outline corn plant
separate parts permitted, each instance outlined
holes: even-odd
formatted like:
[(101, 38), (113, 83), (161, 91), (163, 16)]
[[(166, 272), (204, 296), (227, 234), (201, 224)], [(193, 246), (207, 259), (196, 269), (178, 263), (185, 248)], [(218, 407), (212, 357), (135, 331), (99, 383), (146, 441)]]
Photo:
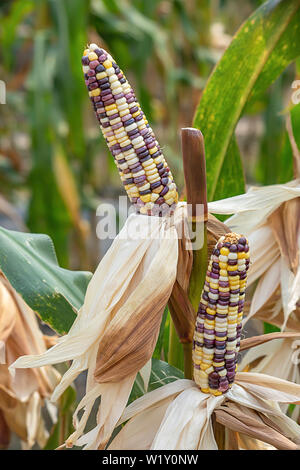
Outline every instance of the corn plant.
[[(285, 341), (299, 337), (299, 258), (297, 250), (299, 235), (299, 105), (289, 105), (285, 146), (280, 151), (293, 170), (294, 180), (279, 185), (245, 191), (245, 177), (235, 129), (243, 114), (254, 108), (261, 97), (300, 53), (299, 44), (294, 38), (299, 30), (300, 1), (269, 0), (259, 7), (241, 26), (210, 76), (196, 110), (192, 129), (185, 129), (181, 135), (185, 188), (179, 198), (171, 169), (132, 88), (117, 62), (101, 43), (91, 42), (84, 50), (81, 62), (83, 70), (82, 83), (75, 92), (83, 104), (82, 85), (84, 81), (105, 141), (117, 167), (121, 181), (135, 209), (93, 273), (67, 270), (59, 266), (51, 239), (47, 236), (0, 229), (0, 267), (5, 280), (42, 319), (61, 336), (46, 352), (21, 354), (8, 364), (10, 370), (30, 369), (64, 362), (60, 380), (52, 391), (52, 399), (60, 402), (60, 415), (46, 448), (79, 446), (88, 449), (237, 449), (259, 448), (258, 440), (279, 449), (299, 449), (300, 426), (289, 415), (288, 405), (300, 404), (300, 384), (256, 371), (251, 358), (238, 370), (239, 352), (280, 339)], [(29, 82), (30, 98), (38, 113), (33, 116), (32, 136), (44, 156), (43, 162), (36, 160), (32, 173), (35, 182), (30, 214), (39, 207), (44, 212), (42, 193), (47, 197), (46, 179), (39, 180), (39, 169), (45, 177), (47, 167), (54, 161), (56, 191), (51, 195), (78, 225), (79, 234), (83, 235), (75, 182), (64, 154), (69, 138), (77, 159), (83, 158), (85, 136), (72, 130), (53, 156), (51, 146), (53, 117), (42, 106), (50, 97), (51, 83), (45, 79), (38, 90)], [(121, 10), (130, 25), (139, 23), (150, 34), (159, 59), (169, 73), (165, 36), (151, 21), (143, 22), (135, 8), (92, 2), (94, 19), (111, 25), (111, 11)], [(63, 79), (77, 72), (78, 44), (70, 55), (66, 77), (59, 68), (58, 85), (68, 105), (64, 108), (69, 122), (81, 129), (82, 114), (74, 110), (73, 94)], [(248, 318), (255, 316), (289, 331), (244, 339), (241, 332), (244, 309)], [(42, 64), (46, 59), (47, 34), (39, 33), (36, 37), (33, 73), (39, 83), (43, 74)], [(71, 387), (78, 374), (86, 370), (87, 374), (85, 394), (75, 408)], [(184, 226), (204, 231), (203, 246), (193, 251), (189, 230), (182, 241), (179, 230)], [(95, 402), (101, 396), (95, 425), (90, 432), (87, 428)], [(204, 210), (201, 220), (187, 210), (189, 205), (203, 204)], [(245, 293), (247, 276), (251, 284), (259, 281), (247, 304)], [(53, 0), (50, 7), (59, 21), (64, 7)], [(42, 2), (39, 20), (47, 28), (47, 4)], [(68, 176), (70, 194), (61, 185), (60, 172)], [(223, 223), (212, 215), (233, 215)], [(140, 234), (136, 240), (126, 236), (130, 229)], [(68, 408), (73, 413), (73, 427), (70, 423)], [(61, 231), (65, 243), (66, 227)], [(174, 102), (172, 87), (169, 94)]]

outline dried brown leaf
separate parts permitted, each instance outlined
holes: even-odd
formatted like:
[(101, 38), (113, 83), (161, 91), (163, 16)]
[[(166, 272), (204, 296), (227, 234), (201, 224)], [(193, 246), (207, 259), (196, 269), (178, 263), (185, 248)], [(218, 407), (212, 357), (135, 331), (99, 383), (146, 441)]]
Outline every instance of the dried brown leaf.
[(280, 249), (281, 255), (285, 257), (291, 270), (296, 274), (299, 263), (299, 255), (298, 240), (300, 232), (300, 198), (295, 198), (284, 203), (269, 216), (268, 221), (272, 229), (275, 238)]
[(280, 339), (291, 338), (295, 338), (300, 337), (300, 332), (292, 333), (294, 332), (275, 332), (273, 333), (265, 334), (242, 339), (240, 345), (240, 351), (248, 349), (259, 345), (273, 340)]
[(111, 320), (99, 344), (95, 371), (94, 376), (97, 382), (101, 383), (108, 382), (118, 382), (141, 369), (151, 357), (157, 340), (162, 314), (170, 296), (176, 276), (177, 244), (176, 239), (171, 245), (170, 240), (165, 239), (159, 246), (156, 256), (151, 260), (151, 264), (142, 265), (136, 273), (127, 291), (128, 298), (118, 309), (116, 314)]
[(6, 422), (2, 411), (0, 409), (0, 449), (5, 449), (9, 446), (11, 433), (9, 428)]
[(261, 413), (249, 408), (242, 407), (231, 402), (226, 402), (226, 404), (219, 407), (215, 412), (217, 422), (234, 431), (243, 433), (249, 436), (266, 442), (278, 449), (285, 450), (296, 450), (300, 447), (277, 430), (275, 425), (270, 426), (271, 420), (267, 423), (262, 420)]
[[(284, 315), (282, 307), (282, 302), (281, 298), (280, 287), (279, 287), (267, 302), (255, 313), (254, 318), (267, 322), (279, 328), (281, 328), (284, 322)], [(287, 321), (285, 330), (290, 331), (296, 332), (300, 332), (300, 306), (298, 306), (289, 316)], [(250, 309), (250, 303), (246, 301), (244, 311), (246, 319)]]

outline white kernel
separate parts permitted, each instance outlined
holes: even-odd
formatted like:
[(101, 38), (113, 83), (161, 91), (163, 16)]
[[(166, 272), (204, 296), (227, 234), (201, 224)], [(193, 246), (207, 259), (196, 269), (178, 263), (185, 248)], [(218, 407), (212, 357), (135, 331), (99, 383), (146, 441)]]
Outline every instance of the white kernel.
[(126, 159), (128, 163), (128, 165), (132, 165), (138, 162), (139, 160), (136, 156), (135, 158), (127, 159), (126, 157)]
[(98, 48), (97, 44), (93, 43), (89, 45), (89, 46), (90, 51), (95, 51), (97, 48), (98, 50)]
[(145, 174), (144, 170), (141, 170), (141, 171), (134, 173), (134, 178), (137, 177), (145, 175)]
[[(119, 164), (118, 167), (122, 170), (127, 169), (128, 168), (128, 164), (126, 163), (121, 163), (123, 164)], [(127, 174), (126, 177), (125, 179), (127, 179)]]
[(118, 79), (117, 81), (115, 81), (111, 83), (111, 89), (113, 90), (119, 88), (120, 88), (121, 85)]
[(143, 142), (143, 137), (141, 136), (139, 136), (137, 137), (132, 140), (132, 144), (134, 145), (142, 142), (143, 144), (144, 140)]
[(118, 79), (118, 78), (116, 74), (113, 74), (109, 76), (109, 82), (112, 83), (119, 80)]
[(113, 67), (111, 67), (107, 69), (106, 70), (107, 75), (111, 76), (115, 74), (115, 71)]
[(211, 299), (216, 300), (218, 299), (218, 294), (216, 294), (209, 292), (208, 295)]
[(122, 147), (127, 147), (125, 146), (130, 145), (130, 141), (131, 140), (127, 139), (126, 140), (120, 143), (121, 148)]
[[(144, 191), (150, 189), (150, 184), (148, 182), (144, 185), (139, 187), (139, 189), (140, 191)], [(153, 194), (155, 194), (154, 192)]]
[(116, 100), (116, 104), (119, 106), (124, 104), (125, 102), (126, 104), (126, 99), (125, 97), (121, 97), (123, 98), (118, 98), (120, 99)]
[[(116, 88), (112, 89), (112, 94), (115, 95), (122, 93), (122, 88), (120, 87), (118, 88)], [(116, 82), (115, 82), (113, 83), (118, 83)]]
[(136, 129), (137, 127), (136, 123), (132, 123), (132, 124), (126, 127), (125, 128), (126, 132), (130, 132), (132, 130)]

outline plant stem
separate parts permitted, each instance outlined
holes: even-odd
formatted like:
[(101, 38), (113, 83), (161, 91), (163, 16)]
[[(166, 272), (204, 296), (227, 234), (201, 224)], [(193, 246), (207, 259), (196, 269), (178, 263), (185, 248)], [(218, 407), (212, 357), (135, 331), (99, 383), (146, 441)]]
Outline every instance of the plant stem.
[[(184, 128), (182, 131), (182, 148), (185, 180), (190, 228), (190, 233), (193, 234), (193, 263), (189, 283), (188, 297), (193, 307), (196, 316), (207, 269), (207, 234), (206, 225), (208, 213), (207, 205), (206, 182), (206, 171), (204, 141), (202, 133), (198, 129), (190, 128)], [(186, 343), (184, 346), (184, 354), (185, 374), (186, 378), (192, 378), (192, 343)]]
[(184, 357), (183, 348), (178, 336), (173, 322), (171, 316), (170, 318), (169, 343), (168, 358), (168, 363), (173, 366), (179, 368), (177, 369), (185, 370), (184, 365)]

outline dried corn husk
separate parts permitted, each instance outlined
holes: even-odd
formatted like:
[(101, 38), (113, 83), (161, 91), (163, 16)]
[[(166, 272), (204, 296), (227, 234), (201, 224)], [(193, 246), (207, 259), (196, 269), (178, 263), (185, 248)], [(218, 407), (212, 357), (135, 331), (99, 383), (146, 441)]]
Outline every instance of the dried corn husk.
[[(49, 364), (72, 360), (72, 364), (53, 393), (52, 399), (56, 400), (81, 371), (88, 369), (86, 393), (75, 411), (74, 420), (75, 431), (66, 442), (67, 446), (87, 444), (85, 448), (104, 448), (114, 427), (125, 407), (137, 372), (144, 367), (152, 356), (159, 330), (162, 313), (170, 295), (176, 278), (179, 243), (174, 219), (169, 217), (149, 217), (138, 214), (130, 214), (123, 228), (100, 263), (89, 284), (84, 303), (70, 331), (43, 355), (23, 357), (13, 364), (14, 368), (38, 367)], [(95, 400), (101, 395), (101, 403), (97, 417), (97, 425), (88, 435), (81, 437)], [(174, 217), (183, 218), (185, 212), (179, 203)], [(79, 421), (78, 414), (81, 409), (85, 410)], [(190, 255), (181, 253), (181, 260)]]
[[(223, 200), (209, 203), (209, 210), (214, 213), (225, 214), (235, 214), (225, 221), (231, 229), (245, 233), (252, 248), (252, 261), (249, 273), (248, 285), (258, 280), (256, 289), (246, 321), (254, 316), (258, 316), (260, 311), (265, 305), (273, 300), (275, 294), (280, 286), (280, 301), (276, 306), (276, 311), (273, 315), (279, 319), (278, 314), (282, 309), (283, 315), (280, 325), (281, 329), (286, 329), (290, 317), (299, 306), (300, 290), (300, 267), (299, 260), (300, 238), (300, 182), (299, 178), (288, 183), (280, 185), (272, 185), (259, 188), (251, 187), (246, 194)], [(266, 320), (272, 323), (272, 318)]]
[(48, 436), (41, 412), (44, 400), (48, 398), (59, 381), (60, 376), (56, 370), (48, 366), (38, 370), (32, 369), (14, 371), (16, 372), (12, 377), (7, 367), (21, 355), (33, 353), (42, 353), (46, 351), (46, 345), (34, 313), (14, 290), (2, 273), (0, 273), (0, 340), (1, 346), (0, 383), (0, 433), (1, 439), (0, 446), (4, 447), (9, 445), (9, 439), (10, 431), (15, 432), (23, 442), (23, 448), (31, 448), (37, 441), (40, 446), (44, 445)]
[(118, 424), (126, 423), (109, 446), (109, 450), (141, 449), (186, 450), (214, 450), (218, 448), (214, 435), (212, 424), (212, 414), (216, 413), (217, 420), (227, 426), (224, 413), (231, 414), (229, 428), (256, 439), (264, 441), (277, 448), (297, 449), (300, 441), (300, 427), (280, 410), (277, 403), (297, 403), (300, 399), (300, 385), (296, 385), (289, 382), (261, 374), (247, 373), (237, 373), (235, 382), (227, 394), (219, 396), (212, 396), (202, 393), (193, 381), (183, 379), (168, 384), (145, 395), (129, 405), (125, 410)]

